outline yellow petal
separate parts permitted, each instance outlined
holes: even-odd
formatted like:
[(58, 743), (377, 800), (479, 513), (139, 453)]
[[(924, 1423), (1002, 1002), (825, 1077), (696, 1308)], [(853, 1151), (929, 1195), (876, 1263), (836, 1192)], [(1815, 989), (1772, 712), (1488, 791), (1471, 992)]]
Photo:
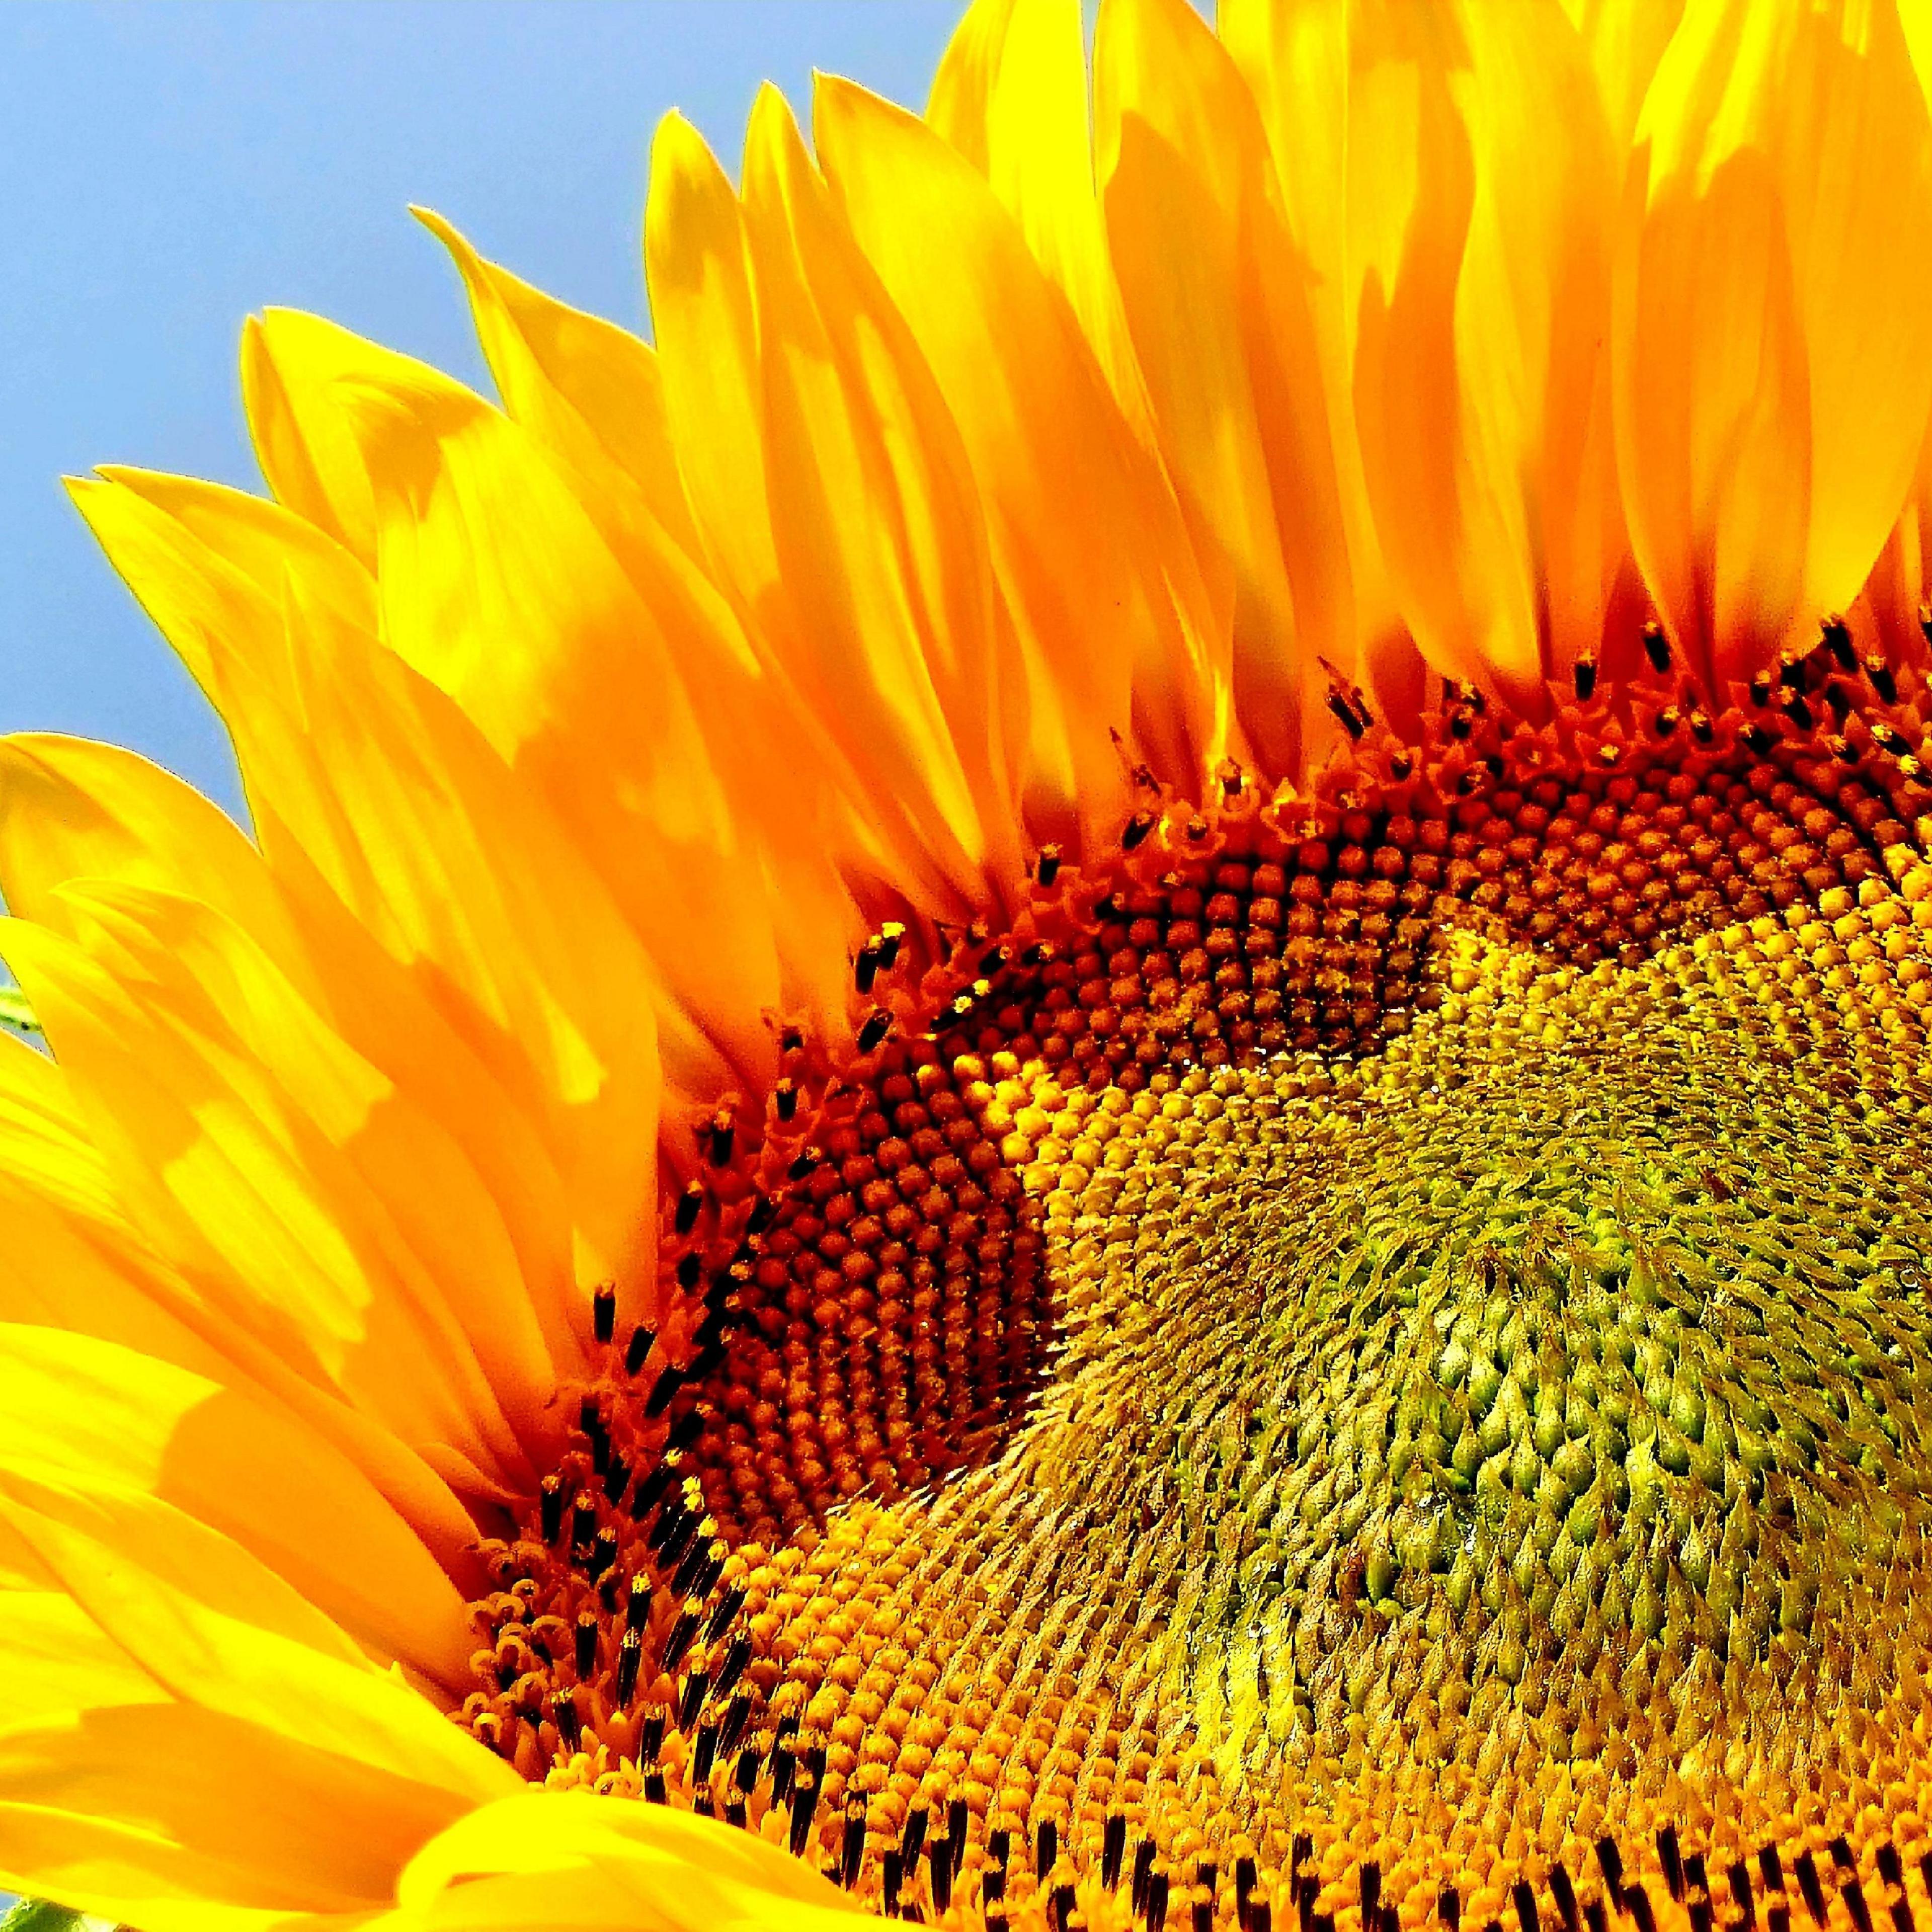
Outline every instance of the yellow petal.
[(202, 1295), (143, 1236), (127, 1214), (105, 1160), (88, 1134), (64, 1071), (47, 1058), (11, 1040), (0, 1042), (0, 1213), (8, 1231), (8, 1266), (0, 1271), (0, 1321), (62, 1328), (131, 1349), (228, 1387), (253, 1390), (299, 1418), (361, 1471), (452, 1571), (463, 1571), (475, 1526), (442, 1480), (391, 1434), (340, 1398), (304, 1379), (284, 1354), (280, 1330), (264, 1342), (230, 1316), (218, 1298)]
[[(398, 1676), (367, 1661), (338, 1628), (241, 1546), (175, 1507), (126, 1485), (70, 1468), (55, 1482), (0, 1471), (0, 1586), (29, 1600), (20, 1639), (10, 1616), (0, 1619), (0, 1651), (11, 1679), (20, 1666), (8, 1646), (58, 1625), (99, 1669), (68, 1678), (68, 1704), (46, 1697), (23, 1717), (0, 1721), (0, 1882), (153, 1924), (170, 1900), (272, 1910), (367, 1910), (387, 1901), (397, 1873), (418, 1847), (471, 1808), (517, 1788), (514, 1772), (477, 1746)], [(79, 1609), (86, 1622), (53, 1611), (46, 1600), (58, 1593)]]
[(1118, 824), (1122, 788), (1108, 731), (1116, 732), (1163, 778), (1192, 794), (1226, 740), (1226, 639), (1217, 630), (1179, 514), (1162, 478), (1125, 423), (1064, 297), (1034, 262), (1017, 226), (972, 166), (920, 122), (850, 83), (820, 78), (814, 121), (820, 162), (860, 242), (920, 346), (962, 430), (985, 508), (995, 571), (1024, 652), (1032, 708), (1024, 771), (1029, 812), (1064, 826), (1082, 821), (1096, 844)]
[(135, 754), (110, 746), (42, 735), (0, 740), (0, 891), (16, 914), (65, 932), (59, 885), (88, 878), (181, 892), (214, 907), (260, 946), (308, 1002), (459, 1142), (484, 1181), (516, 1246), (518, 1266), (554, 1358), (574, 1355), (583, 1301), (572, 1281), (568, 1211), (554, 1165), (532, 1119), (424, 996), (422, 988), (312, 874), (276, 878), (238, 827), (205, 798)]
[[(0, 937), (10, 964), (34, 994), (94, 1137), (144, 1233), (239, 1325), (386, 1424), (460, 1486), (487, 1495), (527, 1474), (521, 1451), (476, 1352), (483, 1348), (506, 1401), (535, 1433), (550, 1390), (547, 1365), (493, 1226), (494, 1213), (428, 1123), (400, 1109), (388, 1084), (329, 1033), (260, 953), (207, 908), (132, 887), (64, 888), (86, 950), (29, 922), (9, 920)], [(476, 1328), (509, 1323), (514, 1342), (469, 1337), (435, 1276), (472, 1260), (478, 1274), (461, 1285)], [(456, 1257), (434, 1251), (446, 1233), (428, 1225), (446, 1202), (431, 1190), (411, 1210), (401, 1198), (412, 1183), (451, 1192), (463, 1249)], [(423, 1136), (424, 1164), (405, 1154), (411, 1136)]]
[(334, 392), (346, 375), (375, 370), (383, 376), (460, 395), (461, 386), (412, 359), (370, 345), (330, 322), (297, 311), (271, 309), (244, 326), (242, 358), (244, 399), (258, 461), (278, 500), (337, 540), (370, 570), (376, 566), (376, 512), (370, 477)]
[(468, 1659), (476, 1642), (460, 1594), (415, 1534), (362, 1474), (304, 1425), (260, 1394), (111, 1342), (55, 1328), (22, 1327), (0, 1324), (0, 1367), (8, 1393), (8, 1426), (0, 1445), (0, 1468), (42, 1483), (124, 1485), (186, 1512), (259, 1558), (364, 1646), (460, 1694), (469, 1688)]
[(1542, 712), (1544, 679), (1578, 656), (1595, 657), (1623, 551), (1614, 519), (1613, 455), (1602, 348), (1610, 288), (1606, 237), (1616, 198), (1613, 144), (1580, 41), (1552, 0), (1500, 10), (1473, 4), (1432, 14), (1364, 11), (1354, 30), (1351, 140), (1378, 158), (1351, 177), (1351, 228), (1376, 241), (1362, 292), (1354, 373), (1357, 424), (1381, 548), (1400, 608), (1424, 654), (1441, 672), (1498, 686), (1526, 716)]
[(1872, 564), (1910, 484), (1932, 398), (1932, 125), (1892, 4), (1761, 8), (1738, 0), (1694, 0), (1658, 69), (1637, 127), (1619, 240), (1613, 350), (1618, 468), (1634, 550), (1666, 622), (1712, 678), (1743, 669), (1851, 601)]
[(1160, 447), (1201, 550), (1222, 560), (1234, 581), (1233, 682), (1235, 714), (1246, 741), (1273, 774), (1297, 776), (1340, 734), (1326, 701), (1333, 680), (1319, 659), (1354, 673), (1354, 623), (1331, 438), (1304, 276), (1284, 220), (1264, 129), (1238, 72), (1185, 0), (1110, 0), (1102, 12), (1096, 53), (1100, 163), (1109, 239), (1138, 359), (1152, 396)]
[(354, 555), (313, 524), (280, 505), (226, 486), (126, 466), (104, 465), (98, 473), (108, 482), (120, 485), (170, 520), (274, 602), (279, 602), (283, 579), (292, 574), (303, 583), (308, 594), (350, 622), (372, 628), (377, 620), (376, 588), (369, 572)]
[[(730, 701), (758, 703), (758, 665), (706, 653), (698, 629), (670, 632), (642, 599), (562, 480), (523, 431), (472, 398), (448, 405), (423, 389), (370, 382), (344, 395), (376, 493), (383, 638), (458, 702), (502, 756), (538, 790), (611, 886), (678, 1000), (746, 1080), (769, 1070), (772, 1046), (760, 1016), (781, 998), (775, 922), (752, 844), (757, 791), (729, 787), (713, 742), (730, 747)], [(732, 1082), (723, 1060), (698, 1083), (713, 1093)]]
[(975, 0), (953, 34), (936, 73), (926, 108), (927, 122), (980, 172), (1018, 223), (1036, 260), (1067, 296), (1129, 424), (1150, 448), (1154, 440), (1149, 405), (1108, 256), (1098, 200), (1089, 124), (1087, 63), (1078, 0)]
[(469, 1813), (424, 1848), (401, 1876), (396, 1924), (448, 1928), (502, 1928), (530, 1924), (613, 1932), (842, 1932), (860, 1916), (848, 1897), (803, 1862), (757, 1835), (681, 1810), (580, 1794), (527, 1792)]
[(1565, 9), (1585, 43), (1620, 154), (1629, 148), (1646, 94), (1658, 64), (1684, 14), (1685, 0), (1564, 0)]
[(222, 716), (233, 737), (246, 790), (260, 763), (250, 736), (252, 712), (287, 700), (289, 664), (278, 620), (278, 605), (248, 574), (220, 556), (181, 520), (123, 483), (69, 478), (68, 493), (116, 568)]
[(645, 259), (654, 335), (659, 351), (665, 404), (682, 481), (717, 574), (755, 619), (765, 622), (778, 585), (778, 568), (766, 500), (756, 312), (740, 204), (724, 172), (693, 127), (674, 112), (660, 122), (652, 145), (645, 227)]
[[(233, 730), (254, 818), (274, 868), (321, 914), (332, 892), (419, 980), (422, 990), (518, 1104), (543, 1123), (552, 1160), (572, 1174), (571, 1199), (597, 1279), (642, 1268), (639, 1202), (648, 1198), (657, 1073), (650, 1030), (637, 1024), (638, 988), (656, 981), (597, 881), (542, 803), (511, 775), (449, 699), (317, 598), (292, 616), (184, 526), (122, 485), (76, 485), (76, 495), (112, 558), (184, 656), (192, 654)], [(715, 1055), (671, 1000), (662, 1000), (676, 1070), (698, 1082), (714, 1079)], [(307, 586), (291, 573), (281, 588), (300, 607)]]
[(786, 670), (845, 749), (881, 832), (905, 818), (904, 872), (937, 871), (939, 902), (977, 908), (1023, 870), (1013, 793), (998, 729), (992, 576), (977, 494), (961, 440), (920, 352), (832, 204), (782, 99), (767, 88), (753, 112), (746, 150), (745, 223), (756, 274), (774, 539), (792, 613), (784, 634)]
[(465, 282), (484, 352), (508, 413), (582, 479), (586, 508), (628, 496), (618, 481), (629, 484), (648, 514), (690, 554), (699, 554), (699, 540), (676, 467), (658, 358), (651, 346), (614, 324), (558, 302), (497, 265), (485, 261), (452, 226), (430, 211), (412, 211), (449, 250)]

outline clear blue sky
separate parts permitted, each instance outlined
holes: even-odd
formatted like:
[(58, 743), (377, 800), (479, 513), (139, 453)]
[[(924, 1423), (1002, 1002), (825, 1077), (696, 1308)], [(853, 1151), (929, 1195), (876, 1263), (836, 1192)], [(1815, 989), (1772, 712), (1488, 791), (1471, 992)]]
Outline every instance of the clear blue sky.
[(243, 316), (268, 303), (312, 309), (480, 384), (484, 380), (455, 276), (440, 248), (405, 212), (412, 200), (437, 208), (487, 253), (561, 298), (640, 328), (644, 322), (640, 238), (646, 145), (662, 112), (682, 108), (735, 172), (743, 122), (759, 81), (772, 77), (802, 106), (814, 65), (920, 104), (959, 0), (9, 0), (0, 10), (0, 730), (56, 728), (131, 744), (236, 810), (239, 796), (221, 728), (100, 555), (59, 488), (59, 476), (118, 460), (260, 488), (240, 414), (236, 351)]

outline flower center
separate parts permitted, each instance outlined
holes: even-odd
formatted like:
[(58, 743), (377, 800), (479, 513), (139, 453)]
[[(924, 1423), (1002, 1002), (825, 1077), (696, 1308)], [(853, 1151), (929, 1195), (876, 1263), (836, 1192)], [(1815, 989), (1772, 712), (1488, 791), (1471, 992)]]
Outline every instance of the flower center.
[(1924, 1850), (1916, 1733), (1932, 1634), (1924, 1540), (1932, 1160), (1923, 1017), (1932, 989), (1918, 698), (1833, 640), (1715, 723), (1636, 687), (1532, 734), (1455, 695), (1430, 759), (1283, 810), (1232, 772), (1214, 812), (1136, 818), (1108, 874), (1082, 880), (1052, 861), (1012, 932), (972, 934), (926, 970), (895, 928), (860, 957), (858, 1052), (836, 1062), (796, 1040), (761, 1119), (724, 1110), (703, 1133), (704, 1172), (668, 1212), (660, 1302), (625, 1334), (599, 1299), (610, 1369), (519, 1536), (484, 1546), (496, 1580), (465, 1721), (530, 1775), (690, 1804), (788, 1842), (878, 1906), (1024, 1924), (1334, 1924), (1606, 1922), (1606, 1912), (1828, 1916), (1827, 1883), (1864, 1932), (1876, 1898), (1910, 1918), (1903, 1862)]

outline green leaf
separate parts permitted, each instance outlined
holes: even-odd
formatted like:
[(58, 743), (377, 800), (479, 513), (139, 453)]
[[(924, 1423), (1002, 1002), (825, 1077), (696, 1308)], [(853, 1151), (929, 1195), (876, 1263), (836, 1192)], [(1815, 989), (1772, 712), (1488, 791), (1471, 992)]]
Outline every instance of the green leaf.
[(87, 1920), (83, 1915), (65, 1907), (43, 1901), (21, 1899), (0, 1920), (0, 1932), (81, 1932), (81, 1928), (100, 1922)]
[[(41, 1028), (24, 993), (15, 985), (0, 983), (0, 1024), (28, 1032), (40, 1032)], [(16, 1932), (15, 1919), (11, 1916), (0, 1922), (0, 1932)], [(37, 1923), (28, 1927), (28, 1932), (40, 1932)]]

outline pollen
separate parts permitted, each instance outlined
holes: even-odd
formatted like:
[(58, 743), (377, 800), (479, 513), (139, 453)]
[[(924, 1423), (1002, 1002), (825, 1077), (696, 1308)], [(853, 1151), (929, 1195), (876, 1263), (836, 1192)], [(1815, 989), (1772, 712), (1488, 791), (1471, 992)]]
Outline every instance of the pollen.
[(664, 1204), (656, 1294), (638, 1310), (593, 1299), (603, 1372), (574, 1394), (570, 1444), (520, 1519), (489, 1541), (467, 1727), (531, 1780), (684, 1807), (788, 1846), (877, 1912), (960, 1927), (1483, 1932), (1930, 1925), (1927, 1670), (1932, 1658), (1932, 1354), (1931, 870), (1925, 679), (1826, 627), (1817, 646), (1722, 708), (1683, 687), (1660, 633), (1632, 679), (1578, 679), (1578, 701), (1534, 730), (1456, 686), (1426, 745), (1394, 748), (1371, 720), (1312, 794), (1274, 793), (1230, 766), (1212, 801), (1144, 802), (1098, 862), (1044, 853), (1007, 930), (884, 927), (857, 951), (846, 1045), (788, 1034), (774, 1090), (695, 1122), (688, 1182)]

